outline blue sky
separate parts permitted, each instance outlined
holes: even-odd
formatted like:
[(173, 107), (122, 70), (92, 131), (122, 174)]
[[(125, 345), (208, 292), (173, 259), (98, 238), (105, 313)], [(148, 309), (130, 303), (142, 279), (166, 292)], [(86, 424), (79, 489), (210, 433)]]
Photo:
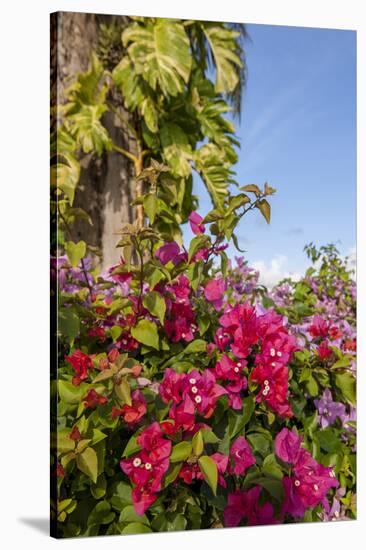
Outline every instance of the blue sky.
[[(308, 264), (302, 247), (311, 240), (318, 244), (336, 243), (343, 254), (347, 254), (355, 246), (356, 228), (356, 33), (352, 31), (261, 25), (247, 25), (251, 40), (246, 43), (248, 80), (241, 123), (236, 123), (241, 145), (236, 172), (239, 184), (254, 183), (261, 185), (266, 181), (278, 191), (272, 199), (272, 222), (268, 227), (257, 211), (243, 219), (237, 232), (242, 247), (249, 262), (262, 269), (267, 282), (288, 273), (302, 273)], [(200, 213), (205, 214), (211, 207), (206, 191), (197, 176), (193, 190), (200, 198)], [(230, 249), (230, 256), (236, 255), (234, 249)]]

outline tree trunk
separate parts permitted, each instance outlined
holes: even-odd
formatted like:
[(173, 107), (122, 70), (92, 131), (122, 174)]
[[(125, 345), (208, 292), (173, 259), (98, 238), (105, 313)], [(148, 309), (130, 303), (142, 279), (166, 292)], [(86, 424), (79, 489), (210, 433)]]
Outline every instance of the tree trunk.
[[(87, 154), (81, 161), (81, 176), (75, 196), (74, 206), (83, 208), (90, 216), (93, 222), (92, 226), (81, 220), (75, 224), (75, 240), (82, 240), (100, 249), (102, 254), (102, 269), (119, 261), (120, 253), (115, 246), (119, 238), (117, 234), (123, 224), (132, 222), (134, 214), (130, 204), (134, 195), (131, 188), (132, 176), (132, 169), (130, 161), (118, 153), (111, 152), (99, 158)], [(112, 22), (113, 16), (66, 12), (59, 12), (51, 17), (51, 52), (56, 58), (56, 64), (51, 62), (51, 97), (53, 102), (57, 95), (57, 103), (65, 103), (65, 90), (74, 80), (77, 73), (87, 71), (91, 53), (98, 43), (99, 24)], [(135, 151), (135, 143), (126, 133), (119, 118), (113, 112), (106, 112), (103, 122), (115, 144), (133, 152)], [(111, 97), (110, 100), (121, 108), (121, 98)], [(122, 25), (124, 18), (120, 17)], [(129, 116), (123, 112), (123, 116)]]

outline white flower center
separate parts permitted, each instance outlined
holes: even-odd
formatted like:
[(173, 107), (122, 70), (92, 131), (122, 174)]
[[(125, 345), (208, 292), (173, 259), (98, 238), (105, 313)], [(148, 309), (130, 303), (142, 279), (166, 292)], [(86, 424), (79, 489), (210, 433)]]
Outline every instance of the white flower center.
[(271, 348), (270, 350), (270, 354), (273, 358), (274, 357), (276, 353), (274, 348)]
[(186, 334), (184, 333), (182, 333), (182, 338), (185, 338), (186, 336)]
[(139, 467), (141, 464), (141, 459), (137, 457), (133, 460), (133, 466), (135, 467)]
[(145, 466), (146, 470), (150, 470), (152, 469), (152, 465), (151, 464), (147, 462), (146, 464), (145, 462)]
[(235, 367), (234, 370), (234, 372), (238, 373), (239, 372), (239, 368), (237, 367)]
[(277, 355), (278, 357), (282, 357), (282, 353), (279, 351), (278, 350)]
[(192, 393), (196, 394), (198, 391), (197, 387), (196, 386), (192, 386), (191, 389)]
[(269, 386), (269, 382), (266, 378), (266, 380), (264, 380), (264, 384), (265, 386)]
[(313, 487), (315, 491), (318, 491), (319, 488), (317, 484), (314, 484)]
[(194, 378), (190, 378), (189, 381), (190, 384), (194, 385), (196, 383), (196, 379)]
[(239, 367), (241, 367), (242, 366), (240, 362), (238, 362), (237, 365)]
[(299, 480), (295, 480), (294, 484), (295, 484), (296, 487), (299, 487), (300, 485), (300, 481)]
[(195, 402), (199, 404), (199, 402), (200, 404), (202, 400), (201, 396), (197, 395), (195, 398)]

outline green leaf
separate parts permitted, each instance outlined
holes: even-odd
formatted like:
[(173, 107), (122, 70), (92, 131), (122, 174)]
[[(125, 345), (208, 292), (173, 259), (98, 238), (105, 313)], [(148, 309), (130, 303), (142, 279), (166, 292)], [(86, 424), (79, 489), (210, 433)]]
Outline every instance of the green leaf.
[(205, 235), (201, 234), (196, 236), (191, 240), (189, 248), (188, 261), (189, 262), (190, 262), (192, 258), (197, 252), (203, 248), (209, 247), (211, 243), (210, 238)]
[(249, 421), (254, 411), (255, 405), (254, 397), (250, 395), (243, 399), (243, 410), (241, 414), (239, 414), (233, 411), (229, 412), (229, 433), (231, 439), (241, 432)]
[(68, 258), (70, 262), (73, 267), (77, 267), (79, 264), (81, 259), (85, 257), (86, 251), (86, 244), (84, 241), (80, 241), (77, 243), (72, 242), (74, 241), (69, 241), (65, 243), (65, 250)]
[(98, 500), (104, 497), (106, 493), (107, 484), (106, 479), (104, 475), (98, 476), (97, 483), (92, 485), (91, 488), (91, 492), (93, 496), (96, 500)]
[(77, 455), (76, 460), (77, 465), (80, 470), (89, 477), (90, 477), (95, 484), (97, 480), (98, 470), (98, 462), (97, 455), (94, 449), (87, 447), (82, 453)]
[(129, 440), (125, 448), (122, 456), (127, 458), (133, 454), (141, 450), (140, 446), (137, 442), (137, 437), (138, 437), (135, 433)]
[(64, 380), (58, 380), (58, 392), (61, 400), (69, 404), (78, 404), (82, 399), (86, 393), (88, 385), (86, 384), (81, 384), (78, 386), (73, 385), (72, 383)]
[(171, 19), (157, 18), (146, 18), (127, 26), (122, 35), (123, 45), (128, 48), (128, 55), (134, 66), (137, 74), (141, 74), (142, 78), (156, 91), (159, 87), (165, 96), (174, 96), (183, 91), (185, 83), (189, 81), (192, 61), (189, 40), (182, 23)]
[(158, 202), (156, 194), (150, 193), (146, 195), (145, 195), (143, 199), (143, 202), (144, 210), (147, 215), (149, 219), (150, 224), (154, 223), (157, 210)]
[(157, 317), (162, 325), (164, 324), (164, 320), (166, 311), (166, 304), (164, 299), (161, 294), (155, 291), (151, 291), (143, 297), (143, 303), (144, 307), (154, 316)]
[(131, 522), (133, 523), (129, 523), (122, 531), (122, 534), (135, 534), (148, 533), (152, 532), (150, 528), (146, 525), (144, 523), (136, 522)]
[(208, 456), (205, 455), (200, 457), (198, 461), (200, 469), (206, 481), (213, 491), (214, 495), (216, 495), (217, 486), (218, 478), (218, 473), (217, 466), (214, 460)]
[(206, 352), (207, 344), (206, 340), (198, 339), (189, 343), (183, 351), (184, 354), (198, 353), (202, 353)]
[(211, 429), (208, 429), (204, 428), (206, 429), (201, 429), (200, 432), (202, 433), (203, 439), (205, 443), (212, 443), (214, 444), (219, 442), (220, 440), (216, 435)]
[(59, 454), (63, 454), (74, 450), (75, 448), (75, 441), (69, 438), (70, 432), (69, 430), (61, 430), (61, 431), (57, 433), (57, 453)]
[(111, 336), (114, 342), (118, 339), (122, 332), (122, 327), (118, 325), (113, 325), (110, 330)]
[(178, 462), (180, 463), (174, 463), (170, 464), (170, 466), (164, 478), (164, 488), (168, 486), (170, 483), (174, 482), (178, 475), (182, 467), (182, 462)]
[(334, 430), (330, 428), (326, 428), (315, 433), (315, 437), (318, 441), (322, 449), (329, 453), (333, 453), (337, 451), (341, 447), (341, 442), (338, 435)]
[(354, 377), (351, 373), (345, 373), (341, 374), (335, 374), (335, 382), (338, 388), (340, 389), (343, 396), (347, 402), (354, 406), (356, 405), (356, 381)]
[(132, 522), (141, 523), (147, 525), (149, 525), (149, 521), (145, 514), (141, 515), (138, 515), (135, 511), (133, 505), (128, 505), (122, 510), (119, 518), (119, 522), (134, 523)]
[(102, 525), (111, 523), (115, 517), (115, 513), (111, 511), (111, 508), (109, 503), (105, 501), (102, 501), (97, 503), (97, 504), (91, 512), (88, 517), (87, 523), (89, 527), (96, 525)]
[(193, 452), (195, 456), (200, 456), (202, 453), (204, 449), (204, 443), (202, 434), (200, 430), (193, 436), (192, 442), (192, 446)]
[(190, 442), (186, 441), (182, 441), (174, 446), (171, 453), (170, 458), (170, 462), (174, 463), (175, 462), (182, 462), (186, 460), (192, 453), (192, 446)]
[(281, 480), (278, 479), (260, 478), (255, 480), (255, 483), (262, 486), (273, 498), (280, 502), (283, 502), (284, 494), (283, 485)]
[(72, 345), (75, 339), (79, 334), (80, 330), (80, 321), (78, 315), (70, 308), (58, 309), (58, 336), (62, 336), (66, 338), (68, 342)]
[(157, 325), (153, 322), (146, 319), (141, 319), (134, 328), (132, 326), (131, 332), (132, 336), (139, 342), (145, 345), (152, 347), (157, 350), (159, 349), (159, 339)]
[(268, 224), (270, 223), (271, 212), (271, 208), (270, 205), (266, 199), (263, 199), (259, 201), (256, 206), (260, 211)]
[(242, 66), (242, 62), (237, 51), (238, 48), (236, 40), (238, 32), (225, 26), (221, 23), (201, 22), (201, 26), (210, 47), (215, 64), (216, 70), (216, 78), (215, 89), (217, 93), (226, 93), (233, 92), (239, 81), (239, 71)]
[(69, 115), (69, 120), (72, 124), (71, 132), (82, 149), (84, 153), (89, 153), (94, 151), (100, 156), (104, 150), (109, 150), (111, 147), (111, 141), (107, 131), (101, 122), (101, 118), (107, 109), (106, 105), (102, 104), (92, 105), (83, 104), (75, 114)]
[(209, 143), (204, 145), (194, 153), (194, 157), (196, 169), (199, 173), (210, 195), (214, 205), (217, 207), (222, 207), (225, 198), (228, 194), (228, 186), (232, 181), (231, 162), (228, 162), (225, 151), (212, 143)]
[(160, 135), (164, 158), (166, 162), (175, 176), (188, 177), (191, 173), (191, 167), (190, 162), (192, 158), (192, 150), (187, 136), (180, 126), (171, 122), (167, 122), (161, 126)]
[(262, 467), (262, 473), (268, 476), (274, 477), (275, 478), (281, 480), (283, 476), (282, 470), (277, 462), (274, 454), (271, 454), (266, 456), (263, 462)]

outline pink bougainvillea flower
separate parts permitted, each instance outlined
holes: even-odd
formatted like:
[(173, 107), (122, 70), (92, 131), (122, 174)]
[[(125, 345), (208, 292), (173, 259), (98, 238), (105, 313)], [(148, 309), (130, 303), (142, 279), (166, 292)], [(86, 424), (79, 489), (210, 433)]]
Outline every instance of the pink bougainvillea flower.
[(106, 339), (106, 333), (104, 328), (102, 327), (93, 327), (95, 328), (91, 328), (88, 332), (88, 336), (92, 338), (96, 338), (99, 342), (104, 342)]
[(319, 315), (314, 315), (312, 322), (308, 329), (310, 335), (314, 338), (320, 337), (324, 338), (328, 335), (329, 327), (329, 323)]
[(343, 331), (338, 327), (334, 325), (330, 327), (328, 333), (329, 331), (329, 336), (331, 340), (337, 340), (343, 337)]
[(169, 412), (169, 416), (174, 422), (175, 427), (177, 431), (181, 429), (185, 431), (191, 430), (194, 426), (195, 422), (195, 408), (194, 404), (192, 400), (189, 396), (185, 396), (182, 401), (178, 405), (174, 404), (171, 408)]
[(228, 456), (218, 452), (214, 453), (214, 454), (210, 455), (210, 457), (216, 464), (218, 472), (218, 484), (225, 488), (227, 485), (224, 476), (227, 470), (229, 460)]
[(178, 373), (171, 368), (167, 368), (164, 372), (164, 377), (159, 387), (159, 392), (162, 398), (165, 403), (169, 403), (171, 400), (175, 403), (179, 403), (182, 399), (183, 383), (185, 376), (184, 374)]
[(164, 325), (167, 336), (173, 342), (178, 342), (182, 340), (189, 342), (193, 340), (195, 332), (197, 328), (195, 321), (195, 317), (190, 300), (191, 289), (189, 280), (185, 275), (180, 275), (175, 282), (167, 286), (168, 295), (165, 300), (167, 308), (166, 315), (166, 319)]
[(246, 519), (246, 523), (248, 526), (257, 525), (265, 525), (278, 523), (273, 514), (273, 507), (268, 501), (262, 505), (259, 504), (259, 499), (262, 487), (256, 486), (245, 492), (237, 491), (228, 495), (228, 503), (224, 511), (224, 523), (226, 527), (233, 527), (238, 526), (243, 519)]
[(329, 346), (327, 341), (325, 340), (323, 340), (317, 348), (317, 352), (319, 356), (319, 358), (323, 361), (327, 359), (331, 356), (333, 352), (331, 348)]
[(156, 493), (160, 491), (163, 478), (169, 466), (169, 459), (172, 443), (164, 437), (164, 433), (158, 423), (154, 422), (147, 428), (141, 432), (137, 439), (137, 444), (141, 447), (141, 451), (130, 458), (121, 460), (120, 465), (121, 469), (129, 478), (134, 485), (134, 489), (132, 493), (132, 499), (136, 513), (143, 514), (156, 498)]
[(213, 414), (216, 403), (220, 396), (227, 394), (227, 391), (220, 385), (216, 383), (216, 379), (213, 373), (208, 369), (201, 374), (196, 370), (192, 371), (185, 376), (183, 394), (192, 401), (197, 412), (205, 418), (209, 418)]
[(219, 320), (220, 324), (224, 328), (226, 332), (232, 336), (233, 342), (231, 345), (231, 349), (235, 356), (239, 358), (246, 358), (249, 354), (253, 345), (258, 342), (257, 325), (257, 318), (255, 308), (248, 303), (243, 304), (239, 304), (233, 307), (229, 306)]
[(125, 404), (119, 409), (112, 407), (112, 418), (119, 416), (123, 417), (124, 421), (128, 424), (135, 424), (140, 421), (147, 412), (147, 408), (146, 401), (143, 395), (139, 390), (135, 390), (131, 395), (132, 405)]
[(214, 337), (215, 343), (220, 351), (224, 351), (227, 348), (231, 341), (231, 337), (224, 329), (220, 327), (216, 332)]
[(87, 379), (88, 375), (88, 369), (93, 368), (93, 364), (91, 358), (80, 350), (77, 350), (70, 356), (65, 357), (66, 361), (71, 365), (76, 373), (71, 382), (75, 385), (79, 385), (83, 380)]
[(203, 224), (202, 223), (203, 219), (197, 212), (193, 211), (189, 216), (189, 218), (188, 218), (192, 232), (197, 235), (205, 232), (205, 228)]
[(226, 355), (223, 355), (220, 360), (215, 364), (215, 374), (216, 378), (226, 382), (225, 388), (228, 392), (229, 404), (234, 410), (242, 410), (242, 402), (239, 393), (247, 388), (247, 378), (242, 374), (243, 369), (248, 363), (243, 359), (236, 362)]
[(291, 431), (287, 428), (283, 428), (276, 436), (274, 444), (275, 450), (275, 455), (283, 461), (292, 465), (296, 463), (298, 459), (300, 451), (302, 439), (303, 438), (299, 437), (295, 431)]
[(131, 495), (133, 504), (136, 514), (140, 515), (142, 516), (151, 505), (155, 502), (157, 498), (157, 494), (153, 493), (148, 489), (136, 487), (132, 490)]
[(100, 405), (105, 405), (108, 401), (107, 397), (102, 396), (93, 389), (90, 389), (84, 398), (84, 403), (86, 408), (94, 408)]
[(283, 517), (288, 514), (295, 518), (302, 518), (307, 508), (312, 508), (321, 503), (326, 503), (326, 494), (333, 487), (337, 487), (340, 485), (336, 479), (332, 468), (326, 467), (318, 463), (307, 450), (301, 447), (302, 439), (293, 431), (283, 428), (275, 438), (275, 452), (278, 457), (292, 466), (291, 475), (283, 478), (283, 484), (285, 496), (281, 512)]
[(226, 284), (225, 279), (221, 278), (216, 278), (218, 279), (213, 279), (209, 281), (206, 285), (204, 289), (204, 294), (206, 299), (211, 302), (217, 311), (221, 309), (223, 301), (223, 296), (226, 288)]
[(286, 366), (280, 365), (273, 367), (266, 365), (257, 365), (252, 371), (250, 375), (250, 380), (260, 385), (260, 390), (256, 398), (257, 402), (265, 401), (273, 411), (284, 417), (289, 418), (293, 416), (293, 413), (290, 405), (288, 401), (288, 370)]
[(254, 455), (250, 446), (243, 436), (239, 436), (232, 445), (230, 449), (230, 459), (229, 466), (228, 470), (230, 474), (241, 475), (251, 466), (256, 462)]
[(155, 255), (160, 261), (164, 266), (170, 261), (174, 261), (180, 253), (180, 248), (178, 244), (174, 241), (165, 244), (156, 250)]
[(115, 363), (119, 356), (120, 355), (118, 349), (116, 348), (112, 348), (108, 353), (108, 358), (109, 362), (114, 363)]

